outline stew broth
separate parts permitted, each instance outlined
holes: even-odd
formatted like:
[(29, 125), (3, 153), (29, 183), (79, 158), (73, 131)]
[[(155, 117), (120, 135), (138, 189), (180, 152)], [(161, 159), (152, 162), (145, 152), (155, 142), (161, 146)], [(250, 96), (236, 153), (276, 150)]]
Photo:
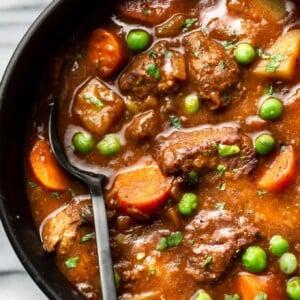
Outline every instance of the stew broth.
[[(97, 258), (90, 198), (85, 185), (66, 174), (54, 164), (49, 148), (47, 126), (50, 106), (55, 100), (59, 105), (59, 131), (69, 160), (81, 168), (97, 172), (104, 172), (107, 177), (104, 185), (113, 259), (115, 268), (119, 299), (201, 299), (201, 290), (214, 299), (300, 299), (286, 291), (291, 279), (300, 275), (298, 264), (292, 272), (284, 272), (279, 263), (280, 255), (275, 255), (270, 248), (271, 238), (279, 234), (289, 243), (289, 251), (300, 261), (300, 202), (299, 183), (300, 127), (299, 108), (300, 75), (298, 62), (300, 41), (299, 9), (294, 1), (230, 0), (226, 1), (130, 0), (116, 3), (113, 15), (91, 28), (87, 27), (61, 48), (52, 60), (42, 86), (28, 131), (28, 145), (25, 156), (27, 192), (33, 216), (46, 252), (54, 252), (58, 268), (88, 299), (100, 298)], [(275, 118), (262, 115), (261, 108), (270, 98), (279, 100), (284, 110)], [(142, 50), (132, 50), (128, 37), (136, 29), (148, 37)], [(247, 64), (241, 63), (237, 50), (242, 43), (255, 50), (255, 57)], [(260, 266), (263, 255), (247, 266), (247, 250), (256, 245), (266, 256), (266, 266)], [(78, 132), (89, 139), (76, 143), (75, 136)], [(258, 140), (264, 133), (268, 140), (259, 144)]]

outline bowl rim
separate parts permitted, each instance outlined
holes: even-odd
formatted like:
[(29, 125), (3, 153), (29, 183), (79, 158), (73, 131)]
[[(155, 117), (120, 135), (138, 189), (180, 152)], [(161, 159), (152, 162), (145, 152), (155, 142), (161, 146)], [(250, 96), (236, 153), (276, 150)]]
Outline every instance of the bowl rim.
[[(17, 45), (5, 69), (0, 82), (0, 110), (1, 110), (6, 92), (8, 87), (8, 83), (11, 82), (14, 72), (17, 67), (20, 58), (25, 50), (29, 47), (33, 39), (38, 33), (39, 29), (44, 25), (45, 21), (55, 14), (59, 10), (63, 9), (63, 6), (67, 4), (69, 0), (64, 1), (62, 0), (52, 0), (40, 13), (26, 31), (20, 41)], [(52, 285), (48, 281), (43, 278), (34, 263), (31, 261), (26, 252), (22, 247), (19, 238), (14, 229), (12, 221), (7, 211), (7, 208), (4, 202), (5, 196), (2, 195), (1, 186), (0, 189), (0, 219), (3, 225), (4, 230), (13, 249), (22, 265), (23, 265), (28, 274), (45, 295), (51, 299), (62, 299), (57, 291), (54, 290)], [(74, 298), (79, 299), (77, 294), (76, 298), (74, 294)], [(84, 299), (80, 295), (80, 298)]]

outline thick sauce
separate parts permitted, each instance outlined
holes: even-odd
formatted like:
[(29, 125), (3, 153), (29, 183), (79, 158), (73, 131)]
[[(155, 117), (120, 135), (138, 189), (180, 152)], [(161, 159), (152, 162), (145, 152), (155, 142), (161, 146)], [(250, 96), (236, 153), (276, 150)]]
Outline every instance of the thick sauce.
[[(279, 267), (278, 258), (269, 251), (270, 238), (279, 234), (288, 241), (291, 253), (300, 261), (300, 175), (300, 136), (299, 99), (300, 77), (297, 52), (287, 75), (274, 75), (289, 58), (290, 53), (269, 53), (276, 42), (289, 31), (296, 31), (292, 45), (299, 44), (300, 12), (294, 1), (251, 1), (247, 0), (223, 1), (173, 1), (139, 0), (118, 3), (112, 16), (97, 26), (116, 37), (119, 52), (113, 54), (106, 70), (101, 67), (107, 63), (93, 60), (91, 55), (92, 29), (82, 38), (68, 43), (52, 61), (28, 131), (28, 149), (25, 155), (27, 192), (34, 218), (46, 251), (54, 251), (59, 269), (87, 298), (96, 299), (100, 295), (92, 214), (87, 188), (80, 182), (68, 177), (68, 188), (57, 189), (44, 185), (29, 158), (37, 141), (48, 140), (47, 124), (50, 104), (56, 99), (60, 107), (59, 124), (60, 134), (70, 161), (81, 168), (96, 172), (104, 172), (107, 178), (104, 186), (113, 257), (118, 283), (118, 299), (191, 299), (200, 290), (204, 290), (214, 299), (253, 299), (252, 294), (264, 293), (269, 297), (256, 299), (288, 299), (286, 288), (289, 279), (300, 274), (299, 268), (287, 276)], [(128, 181), (140, 181), (131, 171), (154, 166), (165, 181), (161, 187), (160, 202), (153, 201), (142, 206), (129, 205), (123, 191)], [(247, 248), (254, 245), (261, 247), (267, 253), (267, 266), (259, 272), (250, 272), (242, 262), (242, 255)], [(271, 97), (279, 98), (283, 106), (283, 113), (274, 120), (263, 120), (259, 113), (262, 102)], [(135, 29), (143, 30), (151, 35), (151, 41), (144, 51), (131, 51), (126, 42), (126, 37)], [(234, 50), (243, 42), (250, 43), (257, 52), (253, 63), (245, 65), (237, 62)], [(95, 144), (88, 153), (81, 153), (74, 146), (74, 136), (78, 131), (90, 133)], [(103, 155), (96, 144), (108, 134), (113, 134), (120, 144), (118, 151), (112, 155)], [(256, 139), (263, 133), (271, 134), (275, 141), (274, 149), (265, 155), (260, 155), (256, 147)], [(186, 192), (197, 196), (197, 207), (188, 215), (182, 214), (178, 205)], [(245, 272), (266, 283), (252, 292), (244, 284)], [(195, 95), (200, 103), (199, 109), (190, 114), (183, 101), (187, 95)], [(276, 63), (266, 75), (258, 72), (262, 60)], [(291, 150), (294, 167), (279, 162), (281, 156)], [(219, 145), (234, 146), (237, 152), (222, 156)], [(166, 241), (176, 233), (181, 237), (176, 243), (160, 248), (162, 241)], [(271, 184), (261, 185), (261, 181), (272, 167)], [(282, 184), (275, 181), (289, 167), (288, 179)], [(156, 179), (148, 175), (149, 182)], [(158, 194), (154, 185), (153, 194)]]

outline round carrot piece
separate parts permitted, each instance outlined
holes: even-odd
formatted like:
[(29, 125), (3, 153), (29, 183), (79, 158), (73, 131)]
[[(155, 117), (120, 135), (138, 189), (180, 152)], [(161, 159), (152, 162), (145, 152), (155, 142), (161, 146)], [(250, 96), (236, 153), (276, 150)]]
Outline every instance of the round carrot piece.
[(121, 210), (129, 213), (132, 211), (139, 211), (143, 213), (151, 213), (164, 204), (169, 196), (171, 186), (170, 182), (161, 172), (158, 166), (151, 165), (118, 174), (115, 180), (113, 188), (118, 205)]
[(70, 183), (64, 172), (60, 167), (56, 161), (52, 153), (49, 145), (46, 140), (38, 140), (34, 145), (29, 155), (29, 162), (33, 172), (37, 180), (44, 186), (49, 189), (54, 190), (64, 190), (69, 189)]
[(89, 40), (88, 49), (88, 56), (91, 62), (96, 65), (99, 73), (99, 76), (104, 77), (108, 77), (112, 75), (120, 66), (124, 60), (124, 51), (122, 43), (118, 37), (114, 34), (106, 30), (100, 28), (93, 31)]

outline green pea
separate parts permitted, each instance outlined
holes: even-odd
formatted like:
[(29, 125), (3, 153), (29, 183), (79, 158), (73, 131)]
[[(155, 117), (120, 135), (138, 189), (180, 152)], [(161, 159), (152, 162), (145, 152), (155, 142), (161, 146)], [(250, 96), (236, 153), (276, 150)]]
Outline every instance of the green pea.
[(180, 213), (181, 214), (185, 216), (190, 216), (196, 209), (198, 204), (198, 200), (197, 196), (193, 193), (185, 193), (182, 197), (178, 204), (178, 209)]
[(121, 146), (119, 139), (113, 134), (109, 134), (105, 136), (104, 137), (97, 145), (97, 147), (100, 153), (105, 156), (108, 156), (116, 154), (120, 150)]
[(253, 272), (260, 272), (264, 271), (267, 265), (267, 256), (265, 250), (258, 246), (251, 246), (246, 249), (246, 250), (242, 256), (242, 261), (243, 265), (248, 271)]
[(283, 110), (283, 106), (282, 102), (278, 99), (273, 97), (270, 97), (264, 101), (260, 107), (259, 111), (259, 115), (262, 119), (267, 120), (274, 120), (278, 118), (282, 115)]
[(286, 292), (289, 298), (289, 299), (294, 300), (300, 300), (300, 277), (293, 277), (287, 282), (286, 287)]
[(269, 153), (274, 149), (275, 145), (275, 141), (273, 137), (269, 134), (263, 134), (256, 138), (255, 143), (255, 150), (261, 155), (265, 155)]
[(286, 253), (285, 253), (280, 257), (279, 262), (280, 268), (283, 273), (289, 275), (295, 272), (298, 266), (298, 262), (296, 256), (293, 254), (288, 252)]
[(207, 293), (204, 291), (199, 291), (193, 299), (194, 300), (212, 300), (211, 296)]
[(145, 49), (146, 49), (150, 42), (150, 36), (146, 31), (140, 30), (134, 30), (129, 33), (127, 37), (127, 43), (129, 48), (134, 51), (142, 51)]
[(281, 236), (279, 235), (274, 235), (270, 240), (270, 244), (269, 242), (270, 247), (270, 251), (273, 255), (278, 256), (279, 256), (289, 251), (289, 245), (288, 241)]
[(195, 95), (191, 94), (191, 95), (186, 96), (183, 103), (184, 105), (184, 109), (187, 114), (193, 114), (198, 112), (200, 105), (199, 99), (197, 95)]
[(250, 64), (255, 59), (256, 53), (254, 48), (250, 44), (246, 43), (240, 43), (236, 48), (234, 52), (235, 57), (238, 63), (239, 62), (241, 64)]
[(94, 145), (94, 141), (92, 135), (88, 134), (90, 133), (82, 132), (77, 132), (73, 137), (73, 145), (77, 151), (83, 153), (87, 153), (91, 151)]

